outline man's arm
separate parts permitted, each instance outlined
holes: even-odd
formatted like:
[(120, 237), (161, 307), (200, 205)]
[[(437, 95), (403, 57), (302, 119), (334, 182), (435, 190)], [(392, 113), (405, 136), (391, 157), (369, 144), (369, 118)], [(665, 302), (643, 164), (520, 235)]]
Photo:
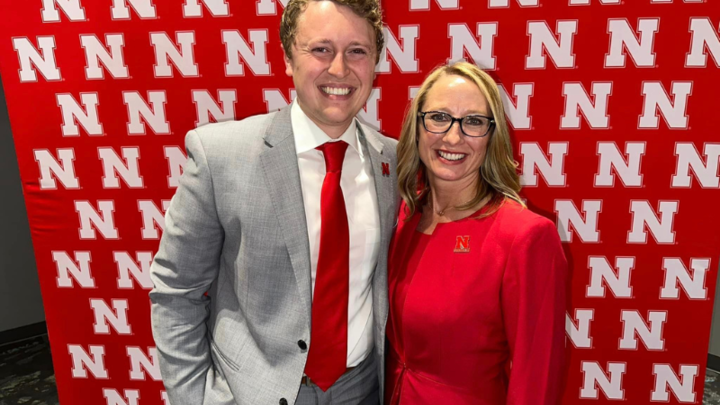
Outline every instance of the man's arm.
[(161, 373), (170, 401), (173, 405), (195, 405), (203, 403), (206, 375), (211, 363), (206, 323), (209, 299), (205, 294), (217, 276), (224, 235), (217, 213), (212, 180), (202, 143), (196, 131), (190, 131), (185, 138), (188, 157), (180, 183), (165, 216), (165, 227), (159, 249), (149, 272), (155, 288), (150, 292), (152, 329), (158, 352)]

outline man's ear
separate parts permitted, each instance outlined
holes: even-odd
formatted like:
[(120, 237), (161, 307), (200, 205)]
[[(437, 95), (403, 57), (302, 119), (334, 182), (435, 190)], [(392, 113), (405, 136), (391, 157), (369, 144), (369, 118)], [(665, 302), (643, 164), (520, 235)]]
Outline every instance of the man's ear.
[(283, 46), (283, 53), (285, 65), (286, 69), (285, 72), (288, 76), (292, 77), (293, 75), (292, 61), (290, 57), (287, 54)]

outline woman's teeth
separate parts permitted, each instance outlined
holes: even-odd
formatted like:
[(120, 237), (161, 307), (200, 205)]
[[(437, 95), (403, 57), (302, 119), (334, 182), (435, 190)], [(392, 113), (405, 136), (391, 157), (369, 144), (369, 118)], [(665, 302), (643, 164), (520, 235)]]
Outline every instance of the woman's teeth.
[(351, 88), (338, 88), (326, 87), (322, 87), (322, 90), (326, 93), (332, 95), (337, 95), (342, 96), (347, 95), (351, 92)]
[(438, 154), (443, 158), (450, 161), (457, 161), (462, 159), (467, 155), (465, 154), (449, 153), (441, 151), (438, 151)]

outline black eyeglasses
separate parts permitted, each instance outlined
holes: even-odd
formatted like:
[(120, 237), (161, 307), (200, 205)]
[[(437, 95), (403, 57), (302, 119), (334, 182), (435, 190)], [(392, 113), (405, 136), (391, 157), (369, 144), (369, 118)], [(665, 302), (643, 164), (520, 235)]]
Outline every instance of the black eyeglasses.
[(494, 126), (495, 122), (493, 118), (481, 115), (470, 115), (460, 118), (454, 117), (447, 113), (439, 111), (429, 111), (425, 112), (419, 112), (417, 116), (421, 118), (424, 127), (426, 131), (436, 134), (442, 134), (447, 133), (456, 121), (459, 123), (461, 131), (465, 136), (476, 138), (486, 136)]

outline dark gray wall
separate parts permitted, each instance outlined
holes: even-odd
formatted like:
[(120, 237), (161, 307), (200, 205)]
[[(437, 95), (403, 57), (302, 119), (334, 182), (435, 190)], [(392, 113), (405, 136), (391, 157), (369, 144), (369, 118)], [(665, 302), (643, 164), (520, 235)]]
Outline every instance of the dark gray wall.
[(0, 81), (0, 332), (44, 321), (44, 314), (36, 266), (18, 168), (17, 160), (2, 86)]

